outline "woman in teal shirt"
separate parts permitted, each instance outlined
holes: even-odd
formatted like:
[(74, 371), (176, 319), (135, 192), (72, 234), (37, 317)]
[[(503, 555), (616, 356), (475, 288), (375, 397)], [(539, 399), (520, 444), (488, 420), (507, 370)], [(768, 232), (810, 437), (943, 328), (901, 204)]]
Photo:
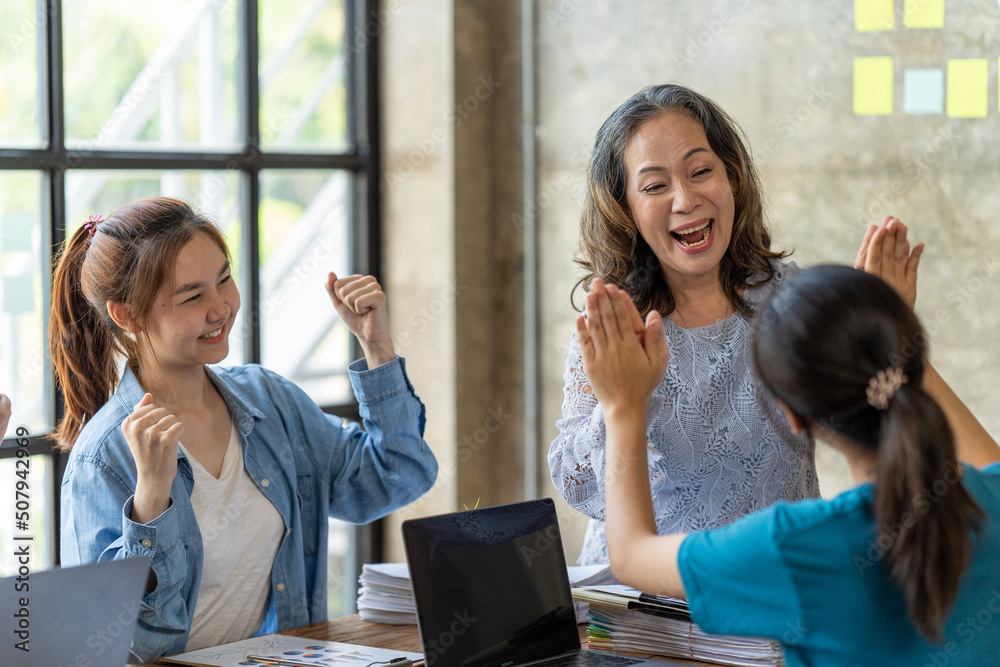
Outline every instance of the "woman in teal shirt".
[[(668, 356), (660, 317), (642, 322), (626, 293), (598, 282), (587, 298), (587, 319), (578, 319), (586, 372), (606, 411), (609, 455), (606, 476), (609, 551), (614, 574), (621, 582), (649, 592), (688, 598), (693, 619), (707, 632), (769, 637), (782, 642), (788, 665), (995, 665), (1000, 636), (1000, 482), (1000, 449), (951, 392), (938, 404), (923, 388), (941, 379), (925, 374), (926, 337), (910, 307), (888, 283), (870, 274), (845, 267), (817, 267), (788, 280), (762, 308), (755, 323), (753, 354), (757, 375), (775, 397), (794, 431), (807, 431), (837, 448), (846, 457), (858, 486), (834, 498), (778, 504), (716, 530), (688, 535), (656, 535), (646, 469), (644, 419), (649, 395), (662, 377)], [(903, 287), (892, 249), (874, 248), (887, 259), (883, 277)], [(980, 469), (959, 462), (957, 458), (984, 466)]]

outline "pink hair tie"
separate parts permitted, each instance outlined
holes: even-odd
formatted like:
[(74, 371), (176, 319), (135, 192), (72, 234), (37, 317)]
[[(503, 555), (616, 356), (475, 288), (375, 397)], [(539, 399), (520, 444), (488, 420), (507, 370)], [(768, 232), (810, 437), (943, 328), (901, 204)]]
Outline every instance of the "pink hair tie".
[(91, 236), (95, 235), (97, 225), (104, 220), (102, 214), (90, 215), (88, 221), (84, 223), (84, 227), (88, 230)]

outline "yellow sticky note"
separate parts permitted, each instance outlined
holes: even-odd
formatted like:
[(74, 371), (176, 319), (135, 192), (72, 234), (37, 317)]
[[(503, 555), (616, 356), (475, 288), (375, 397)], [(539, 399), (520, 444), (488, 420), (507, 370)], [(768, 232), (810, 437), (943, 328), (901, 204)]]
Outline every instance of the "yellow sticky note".
[(894, 0), (854, 0), (855, 18), (855, 25), (858, 32), (894, 30)]
[(986, 117), (988, 112), (988, 62), (984, 59), (954, 59), (948, 61), (947, 76), (947, 116), (957, 118), (979, 118)]
[(892, 113), (893, 103), (893, 59), (889, 57), (859, 57), (854, 59), (854, 97), (853, 106), (855, 115), (887, 115)]
[(904, 0), (904, 24), (906, 28), (944, 28), (945, 0)]

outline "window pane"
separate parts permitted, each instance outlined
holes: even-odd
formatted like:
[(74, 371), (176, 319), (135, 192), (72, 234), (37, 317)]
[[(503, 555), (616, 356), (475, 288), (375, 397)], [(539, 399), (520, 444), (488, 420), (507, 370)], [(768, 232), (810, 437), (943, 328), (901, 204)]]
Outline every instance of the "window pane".
[(349, 272), (348, 175), (343, 171), (263, 170), (261, 174), (260, 244), (261, 330), (262, 364), (298, 384), (320, 405), (344, 404), (353, 400), (346, 369), (350, 361), (350, 333), (337, 316), (324, 287), (329, 270), (341, 277)]
[(34, 436), (46, 433), (51, 429), (51, 412), (46, 390), (47, 367), (43, 323), (45, 304), (42, 291), (47, 288), (46, 253), (43, 239), (42, 176), (40, 172), (0, 171), (0, 393), (9, 394), (12, 404), (11, 428), (25, 425)]
[(45, 35), (45, 23), (40, 17), (35, 0), (5, 0), (0, 7), (0, 22), (3, 37), (0, 41), (0, 145), (7, 147), (36, 148), (42, 146), (41, 114), (42, 100), (38, 74), (39, 40)]
[(131, 0), (63, 0), (66, 131), (69, 148), (156, 147), (166, 149), (204, 148), (215, 149), (230, 148), (242, 143), (237, 102), (237, 3), (196, 0), (172, 0), (168, 2), (135, 2)]
[[(226, 236), (233, 262), (233, 273), (241, 287), (246, 284), (245, 276), (241, 273), (240, 248), (243, 219), (239, 195), (241, 179), (238, 171), (170, 171), (148, 170), (115, 171), (110, 170), (67, 171), (66, 184), (67, 238), (93, 214), (108, 215), (121, 206), (142, 198), (158, 196), (170, 196), (186, 201), (197, 211), (218, 224)], [(243, 363), (246, 338), (244, 315), (249, 304), (244, 302), (230, 338), (230, 353), (221, 365), (238, 365)]]
[(353, 558), (347, 558), (353, 547), (355, 533), (354, 526), (336, 519), (328, 518), (329, 537), (328, 546), (328, 618), (335, 619), (355, 612), (357, 589), (356, 585), (357, 573), (347, 571)]
[[(27, 545), (30, 556), (29, 569), (33, 571), (48, 569), (54, 565), (56, 546), (54, 542), (54, 507), (52, 491), (55, 485), (51, 456), (39, 455), (19, 459), (15, 457), (0, 459), (0, 515), (6, 519), (0, 522), (0, 578), (18, 574), (19, 563), (15, 555), (17, 548)], [(27, 483), (27, 488), (23, 491), (28, 497), (16, 496), (17, 484), (22, 481)], [(8, 436), (15, 436), (13, 420)], [(20, 520), (26, 520), (26, 526), (21, 527)], [(30, 540), (14, 540), (30, 536)]]
[(259, 0), (260, 63), (259, 68), (260, 101), (260, 133), (262, 146), (267, 150), (324, 151), (341, 151), (347, 147), (344, 30), (345, 12), (343, 0), (311, 0), (307, 2), (290, 3), (283, 0)]

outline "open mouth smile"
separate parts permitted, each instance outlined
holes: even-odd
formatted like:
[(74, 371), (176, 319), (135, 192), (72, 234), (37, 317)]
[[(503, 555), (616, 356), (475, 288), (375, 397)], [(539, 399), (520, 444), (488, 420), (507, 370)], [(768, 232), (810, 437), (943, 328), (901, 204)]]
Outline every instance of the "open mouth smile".
[(216, 343), (221, 341), (224, 336), (225, 330), (224, 326), (214, 331), (199, 337), (198, 340), (208, 343)]
[(692, 250), (701, 248), (709, 244), (712, 237), (712, 231), (714, 223), (714, 219), (710, 219), (699, 225), (680, 231), (671, 231), (670, 234), (682, 248)]

